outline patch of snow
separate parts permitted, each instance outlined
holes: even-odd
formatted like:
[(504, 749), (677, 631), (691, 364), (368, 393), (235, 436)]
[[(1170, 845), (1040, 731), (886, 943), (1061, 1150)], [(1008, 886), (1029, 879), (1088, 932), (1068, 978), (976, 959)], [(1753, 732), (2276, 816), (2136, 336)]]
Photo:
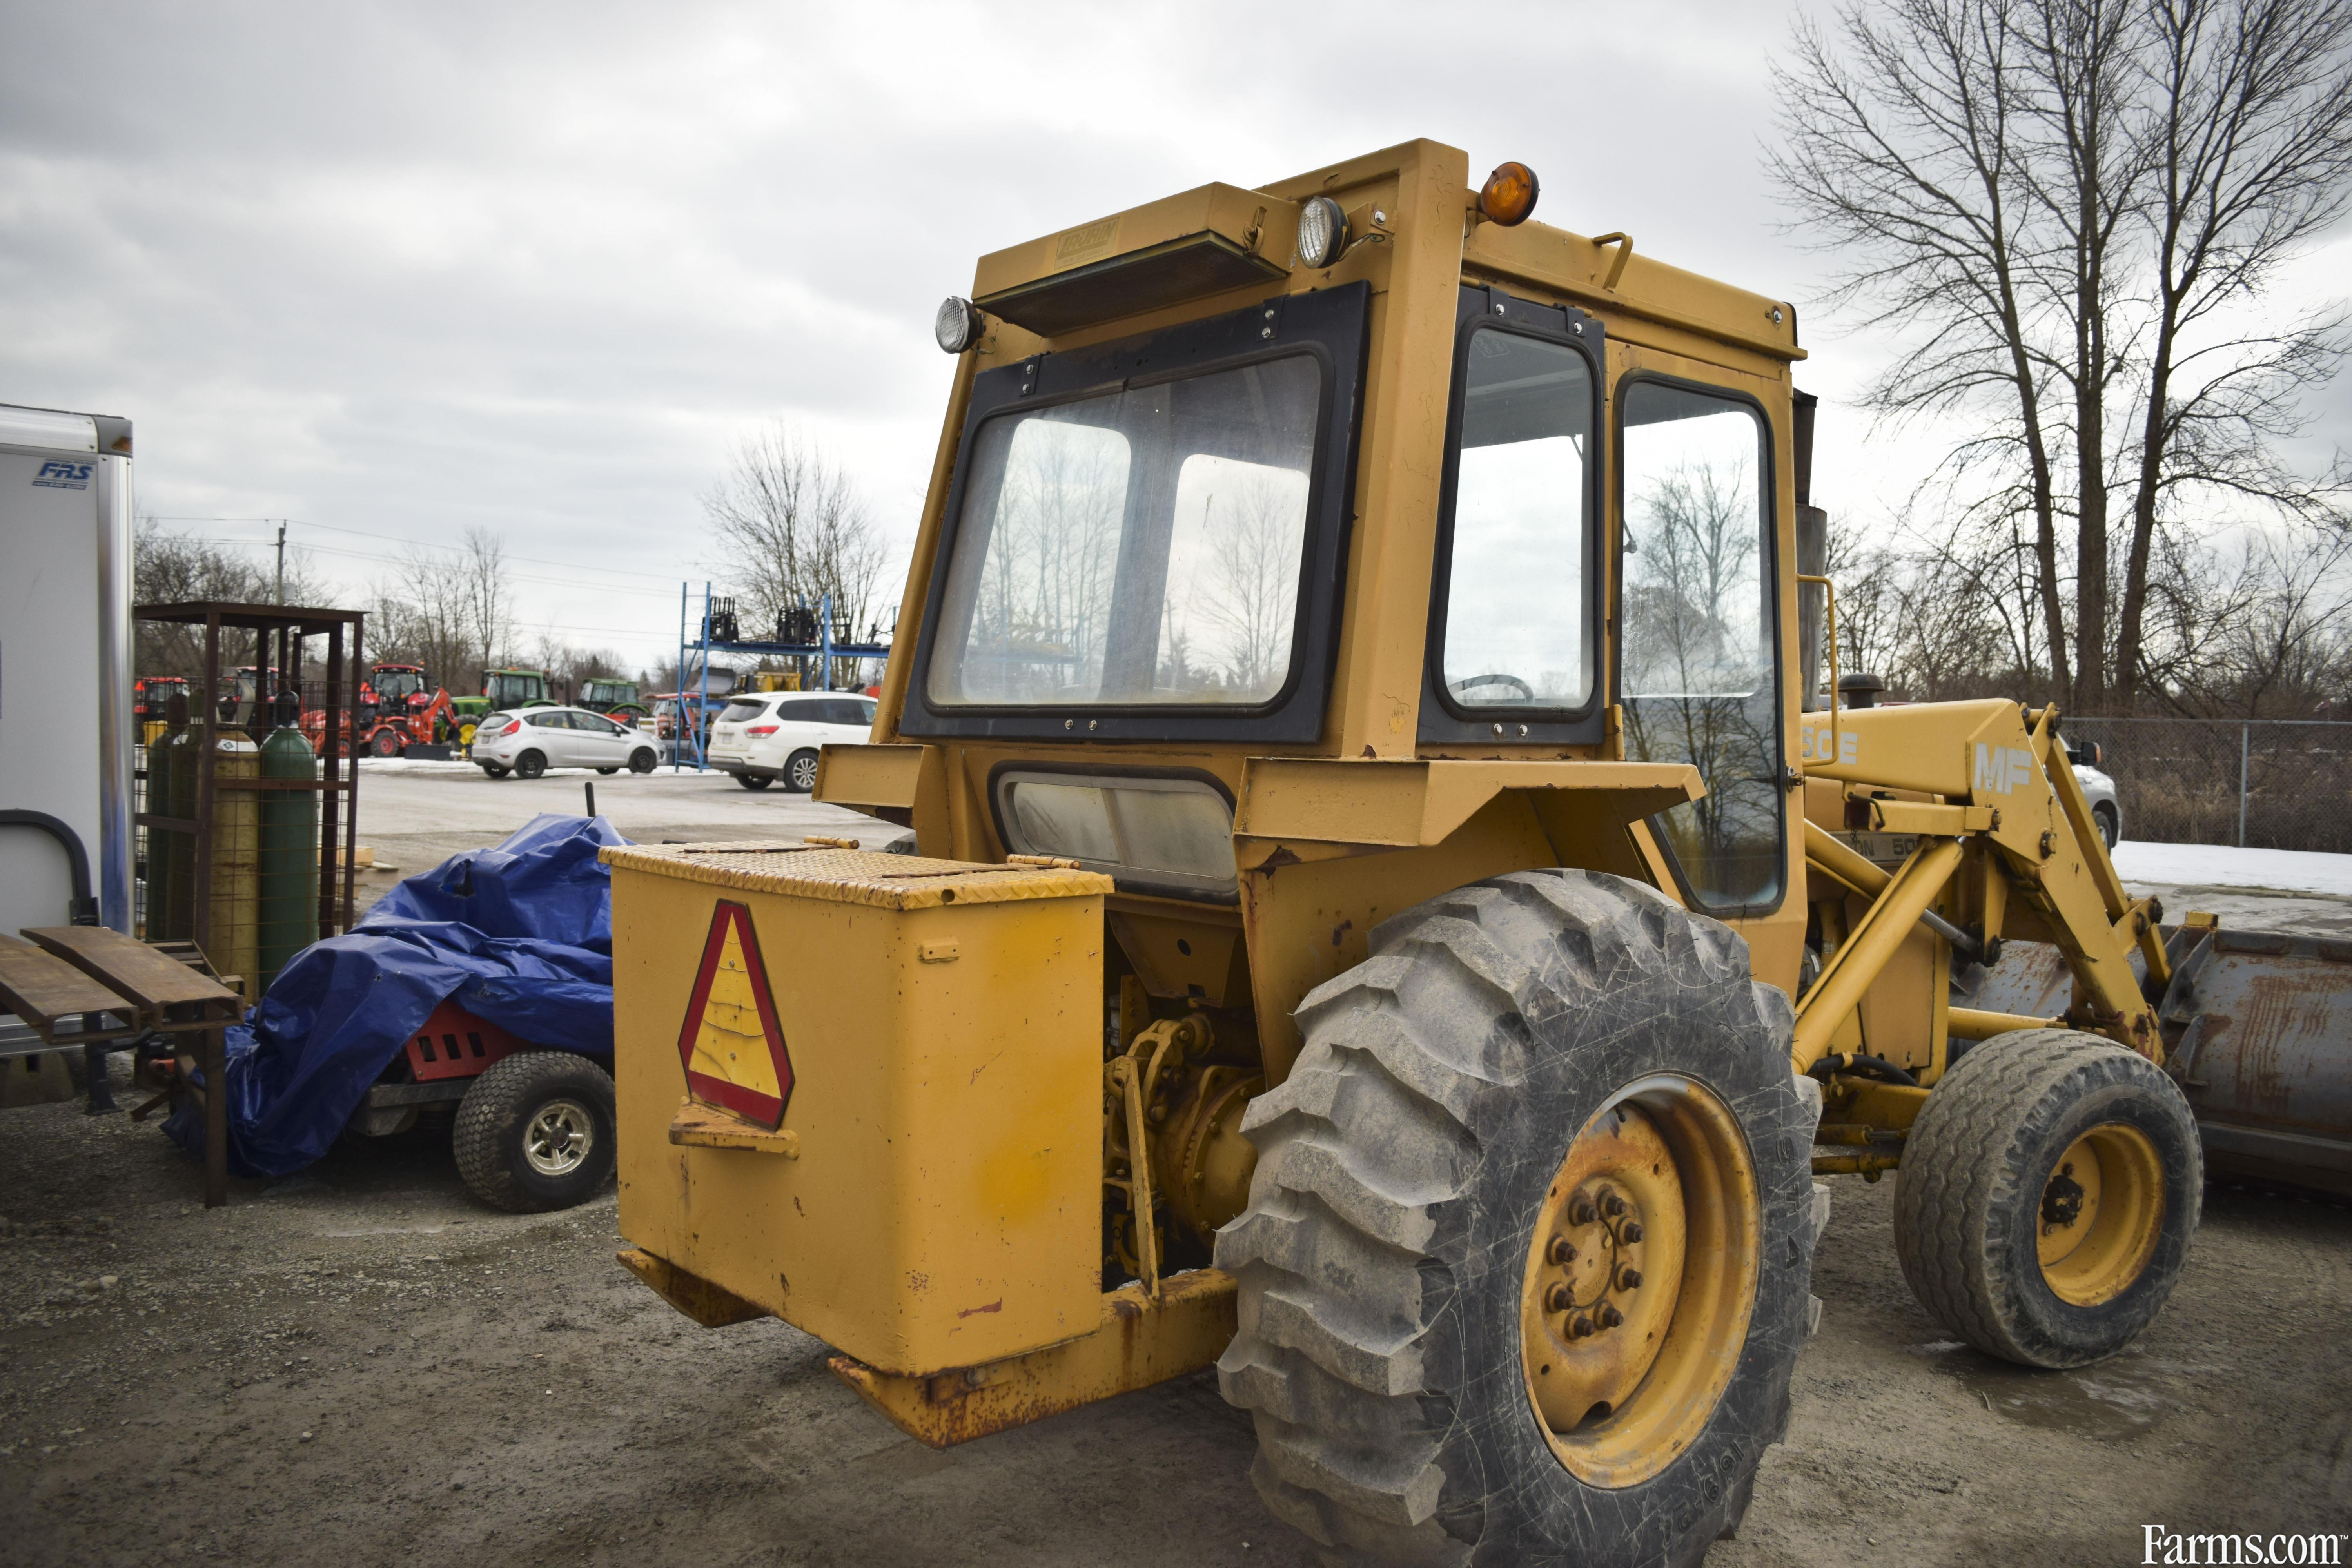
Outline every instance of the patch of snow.
[(2112, 852), (2116, 869), (2126, 883), (2167, 886), (2263, 889), (2352, 898), (2352, 855), (2212, 846), (2126, 841)]

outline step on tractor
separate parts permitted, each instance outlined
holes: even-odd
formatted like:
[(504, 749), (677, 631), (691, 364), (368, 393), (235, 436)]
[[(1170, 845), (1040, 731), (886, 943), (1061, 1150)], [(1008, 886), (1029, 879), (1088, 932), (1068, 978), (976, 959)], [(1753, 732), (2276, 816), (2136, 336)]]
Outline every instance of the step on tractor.
[[(906, 1433), (948, 1446), (1212, 1366), (1225, 1399), (1253, 1414), (1264, 1502), (1341, 1562), (1690, 1563), (1739, 1524), (1818, 1310), (1810, 1275), (1833, 1174), (1895, 1175), (1895, 1258), (1920, 1301), (1958, 1339), (2024, 1367), (2075, 1368), (2116, 1353), (2160, 1312), (2195, 1233), (2214, 1125), (2294, 1124), (2309, 1170), (2349, 1149), (2337, 1063), (2228, 998), (2283, 980), (2118, 881), (2047, 707), (2000, 700), (1827, 709), (1835, 643), (1794, 307), (1650, 259), (1624, 232), (1590, 237), (1530, 220), (1537, 176), (1510, 163), (1476, 185), (1465, 153), (1422, 141), (1252, 189), (1213, 184), (988, 255), (935, 325), (957, 368), (870, 742), (826, 746), (816, 796), (913, 831), (911, 856), (832, 841), (612, 847), (622, 1261), (702, 1325), (780, 1316), (831, 1345), (834, 1372)], [(1989, 1005), (2011, 963), (2047, 980), (2030, 1012)]]

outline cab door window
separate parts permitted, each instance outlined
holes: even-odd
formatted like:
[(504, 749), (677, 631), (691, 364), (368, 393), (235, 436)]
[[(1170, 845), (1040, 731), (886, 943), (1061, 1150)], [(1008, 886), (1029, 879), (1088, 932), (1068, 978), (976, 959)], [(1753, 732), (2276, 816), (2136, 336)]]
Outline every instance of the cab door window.
[(1651, 826), (1695, 905), (1725, 915), (1761, 913), (1780, 904), (1786, 847), (1772, 561), (1774, 538), (1767, 425), (1754, 404), (1733, 395), (1640, 376), (1621, 384), (1621, 688), (1627, 755), (1637, 760), (1692, 763), (1700, 771), (1707, 795), (1652, 819)]

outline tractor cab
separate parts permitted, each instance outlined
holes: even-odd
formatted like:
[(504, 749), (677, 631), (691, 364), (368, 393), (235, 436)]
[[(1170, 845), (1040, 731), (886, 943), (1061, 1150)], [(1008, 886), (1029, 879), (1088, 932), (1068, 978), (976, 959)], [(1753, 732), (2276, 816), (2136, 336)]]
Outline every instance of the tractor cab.
[(419, 666), (401, 664), (379, 664), (373, 667), (372, 684), (374, 700), (379, 709), (390, 712), (403, 711), (429, 700), (432, 689), (427, 673)]
[(484, 670), (482, 692), (490, 710), (502, 710), (554, 705), (549, 692), (549, 678), (545, 671), (508, 668)]
[(634, 723), (648, 712), (636, 682), (607, 678), (589, 678), (583, 681), (579, 701), (582, 706), (629, 723)]

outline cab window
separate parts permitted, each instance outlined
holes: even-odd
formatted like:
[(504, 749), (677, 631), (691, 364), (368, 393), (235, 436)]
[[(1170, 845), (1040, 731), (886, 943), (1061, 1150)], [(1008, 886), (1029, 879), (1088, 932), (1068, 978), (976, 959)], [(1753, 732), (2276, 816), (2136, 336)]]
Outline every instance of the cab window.
[(1693, 903), (1720, 914), (1760, 913), (1779, 905), (1782, 891), (1785, 834), (1772, 571), (1773, 531), (1767, 425), (1753, 404), (1730, 395), (1638, 376), (1621, 384), (1620, 415), (1622, 696), (1627, 755), (1637, 760), (1693, 763), (1701, 773), (1707, 795), (1654, 818), (1650, 824)]
[(1496, 329), (1473, 332), (1464, 364), (1459, 448), (1444, 579), (1441, 679), (1447, 702), (1463, 710), (1559, 711), (1582, 709), (1591, 698), (1593, 676), (1584, 577), (1588, 520), (1586, 447), (1592, 426), (1592, 375), (1585, 354), (1567, 345)]

